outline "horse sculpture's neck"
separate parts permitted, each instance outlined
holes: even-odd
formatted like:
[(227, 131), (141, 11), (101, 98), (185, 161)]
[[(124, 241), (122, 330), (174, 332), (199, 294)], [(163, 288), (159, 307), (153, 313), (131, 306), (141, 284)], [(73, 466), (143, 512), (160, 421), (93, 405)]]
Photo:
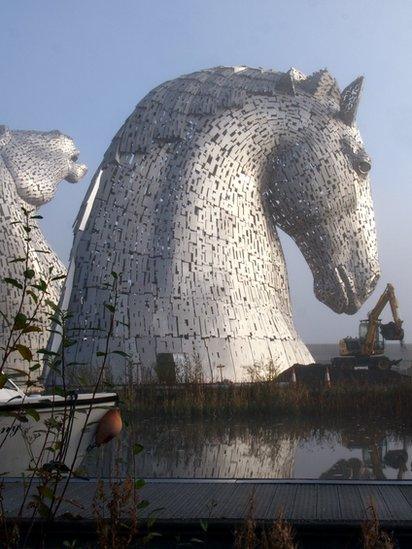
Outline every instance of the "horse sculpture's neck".
[[(268, 158), (275, 155), (278, 136), (286, 133), (281, 119), (269, 116), (278, 108), (275, 98), (269, 107), (266, 100), (254, 98), (247, 110), (236, 115), (230, 112), (207, 121), (191, 141), (172, 146), (169, 150), (167, 167), (164, 171), (162, 190), (158, 196), (157, 213), (159, 219), (169, 219), (170, 230), (156, 230), (156, 239), (171, 250), (174, 263), (187, 262), (199, 277), (208, 276), (210, 292), (205, 294), (206, 283), (197, 297), (209, 303), (214, 301), (231, 304), (236, 303), (245, 309), (245, 314), (235, 316), (243, 325), (239, 328), (243, 334), (250, 332), (250, 311), (258, 317), (263, 307), (268, 307), (267, 314), (272, 314), (270, 310), (278, 310), (285, 322), (281, 329), (283, 338), (296, 337), (292, 323), (285, 263), (273, 220), (269, 216), (262, 197), (267, 172)], [(262, 317), (252, 325), (261, 338), (268, 324)], [(218, 336), (231, 337), (228, 321), (217, 328)], [(157, 162), (164, 162), (163, 154), (156, 152)], [(172, 195), (170, 184), (171, 179), (175, 182)], [(153, 158), (145, 160), (152, 166)], [(175, 279), (181, 274), (176, 270)], [(218, 312), (223, 319), (224, 313)]]

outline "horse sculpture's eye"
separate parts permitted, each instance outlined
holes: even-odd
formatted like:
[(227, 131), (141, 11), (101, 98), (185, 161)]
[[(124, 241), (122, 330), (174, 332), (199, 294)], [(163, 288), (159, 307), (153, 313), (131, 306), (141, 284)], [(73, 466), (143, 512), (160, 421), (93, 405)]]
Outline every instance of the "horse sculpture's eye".
[(364, 159), (360, 159), (355, 162), (355, 168), (358, 173), (362, 175), (366, 175), (370, 170), (371, 169), (371, 165), (369, 161)]

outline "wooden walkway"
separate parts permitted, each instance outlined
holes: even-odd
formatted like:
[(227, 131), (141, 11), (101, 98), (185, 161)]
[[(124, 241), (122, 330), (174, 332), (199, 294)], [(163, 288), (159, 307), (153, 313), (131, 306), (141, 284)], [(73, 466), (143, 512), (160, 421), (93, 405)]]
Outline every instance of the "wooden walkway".
[[(234, 524), (243, 521), (251, 512), (257, 521), (271, 522), (282, 512), (285, 519), (296, 525), (307, 525), (318, 526), (325, 525), (355, 526), (365, 521), (370, 513), (368, 509), (373, 501), (380, 523), (385, 526), (412, 529), (412, 482), (345, 481), (341, 482), (330, 481), (228, 480), (193, 480), (159, 479), (149, 480), (140, 492), (142, 498), (149, 501), (149, 506), (139, 512), (141, 518), (154, 514), (158, 523), (188, 524), (206, 520), (211, 524)], [(66, 493), (67, 502), (62, 503), (59, 512), (61, 522), (70, 520), (70, 515), (81, 517), (85, 522), (94, 520), (92, 504), (97, 484), (95, 480), (86, 481), (72, 480)], [(22, 486), (21, 481), (7, 480), (4, 485), (2, 494), (6, 513), (9, 518), (16, 517), (21, 502)], [(109, 494), (109, 483), (105, 481), (105, 489)], [(25, 517), (32, 513), (28, 508)], [(38, 492), (33, 486), (33, 493)]]

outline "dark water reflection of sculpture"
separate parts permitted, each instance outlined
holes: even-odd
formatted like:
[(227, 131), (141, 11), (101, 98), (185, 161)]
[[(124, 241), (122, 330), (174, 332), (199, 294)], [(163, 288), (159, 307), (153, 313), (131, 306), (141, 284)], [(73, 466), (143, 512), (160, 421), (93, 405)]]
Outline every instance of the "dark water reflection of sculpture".
[[(410, 431), (404, 426), (379, 420), (363, 425), (353, 420), (348, 420), (339, 424), (289, 420), (276, 421), (260, 420), (169, 421), (129, 418), (129, 424), (120, 440), (90, 454), (83, 464), (89, 475), (101, 474), (106, 477), (117, 467), (120, 474), (132, 473), (136, 476), (151, 478), (171, 477), (180, 478), (291, 478), (349, 479), (401, 479), (412, 478), (412, 474), (408, 465), (412, 451)], [(133, 453), (133, 445), (137, 442), (144, 446), (144, 451), (136, 457)]]

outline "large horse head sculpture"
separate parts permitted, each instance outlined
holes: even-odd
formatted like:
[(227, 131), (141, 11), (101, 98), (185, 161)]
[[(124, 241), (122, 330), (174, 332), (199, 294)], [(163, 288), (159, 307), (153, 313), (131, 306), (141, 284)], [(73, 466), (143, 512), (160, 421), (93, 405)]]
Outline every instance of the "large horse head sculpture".
[(308, 363), (313, 360), (293, 327), (286, 268), (276, 228), (284, 229), (297, 243), (312, 270), (316, 296), (337, 312), (355, 313), (373, 289), (379, 275), (374, 221), (368, 176), (370, 161), (354, 123), (362, 80), (357, 79), (341, 93), (334, 78), (325, 70), (308, 77), (293, 69), (286, 73), (241, 67), (218, 67), (178, 78), (156, 88), (141, 101), (113, 139), (94, 178), (79, 215), (72, 261), (73, 289), (69, 307), (73, 313), (73, 325), (87, 328), (82, 342), (70, 349), (73, 361), (94, 364), (101, 337), (87, 327), (101, 325), (108, 296), (103, 289), (112, 271), (123, 272), (116, 344), (129, 352), (137, 369), (160, 370), (196, 356), (206, 379), (228, 378), (238, 380), (256, 376), (255, 365), (273, 363), (280, 371), (297, 362)]

